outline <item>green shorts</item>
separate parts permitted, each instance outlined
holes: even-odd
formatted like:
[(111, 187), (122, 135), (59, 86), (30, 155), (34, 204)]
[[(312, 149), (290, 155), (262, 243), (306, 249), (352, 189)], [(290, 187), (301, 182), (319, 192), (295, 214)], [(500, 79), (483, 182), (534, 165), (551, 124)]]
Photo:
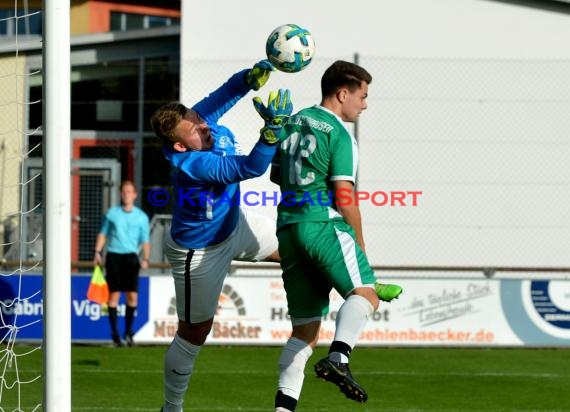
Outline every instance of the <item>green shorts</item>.
[(353, 229), (343, 219), (323, 222), (303, 222), (287, 225), (279, 229), (277, 233), (284, 285), (287, 295), (289, 315), (295, 318), (309, 318), (325, 315), (329, 309), (329, 295), (332, 287), (344, 298), (355, 288), (365, 286), (373, 287), (375, 276), (365, 254), (356, 242)]

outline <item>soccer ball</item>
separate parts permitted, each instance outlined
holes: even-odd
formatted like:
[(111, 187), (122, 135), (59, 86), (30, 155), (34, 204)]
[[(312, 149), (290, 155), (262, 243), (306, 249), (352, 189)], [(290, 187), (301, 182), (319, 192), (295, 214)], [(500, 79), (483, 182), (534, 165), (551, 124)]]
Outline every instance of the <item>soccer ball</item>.
[(315, 44), (311, 33), (306, 29), (294, 24), (286, 24), (276, 28), (269, 36), (266, 43), (266, 53), (268, 58), (271, 62), (278, 70), (289, 73), (299, 72), (309, 65), (312, 60), (315, 50)]

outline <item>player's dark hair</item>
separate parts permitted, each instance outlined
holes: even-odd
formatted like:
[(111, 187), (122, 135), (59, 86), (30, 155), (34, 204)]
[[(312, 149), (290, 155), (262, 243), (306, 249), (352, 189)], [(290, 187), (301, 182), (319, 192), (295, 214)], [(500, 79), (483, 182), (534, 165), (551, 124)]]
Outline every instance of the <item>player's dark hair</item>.
[(164, 105), (155, 111), (151, 117), (150, 122), (152, 128), (155, 134), (162, 140), (164, 144), (171, 145), (177, 141), (177, 139), (174, 133), (175, 128), (184, 117), (189, 109), (181, 103), (177, 102), (172, 102)]
[(331, 65), (324, 73), (321, 79), (321, 86), (322, 98), (334, 95), (341, 88), (346, 87), (352, 92), (360, 88), (363, 81), (369, 84), (372, 82), (372, 77), (369, 72), (357, 64), (345, 61), (339, 60)]

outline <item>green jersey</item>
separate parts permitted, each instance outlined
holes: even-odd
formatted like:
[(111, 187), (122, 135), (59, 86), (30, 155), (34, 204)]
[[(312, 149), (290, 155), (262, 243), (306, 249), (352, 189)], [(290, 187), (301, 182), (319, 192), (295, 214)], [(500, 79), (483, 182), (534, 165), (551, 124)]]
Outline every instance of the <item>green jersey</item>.
[(357, 143), (338, 116), (322, 106), (317, 105), (302, 110), (290, 118), (282, 131), (280, 144), (272, 165), (279, 168), (280, 176), (281, 200), (278, 207), (277, 227), (292, 223), (307, 221), (327, 221), (333, 219), (343, 219), (336, 209), (333, 181), (341, 180), (355, 182), (358, 159)]

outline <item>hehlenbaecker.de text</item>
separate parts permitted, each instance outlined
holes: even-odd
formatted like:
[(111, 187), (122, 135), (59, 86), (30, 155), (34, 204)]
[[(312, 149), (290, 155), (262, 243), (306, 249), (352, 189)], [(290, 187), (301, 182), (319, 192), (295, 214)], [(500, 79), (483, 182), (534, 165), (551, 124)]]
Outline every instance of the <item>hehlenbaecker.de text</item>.
[(373, 192), (365, 191), (356, 191), (353, 200), (350, 189), (340, 189), (335, 192), (320, 192), (316, 195), (308, 192), (297, 193), (293, 192), (261, 191), (251, 191), (241, 192), (233, 199), (225, 192), (216, 200), (213, 192), (198, 192), (192, 189), (180, 189), (178, 199), (179, 205), (202, 206), (218, 204), (226, 202), (233, 205), (260, 206), (276, 206), (280, 203), (284, 206), (302, 206), (308, 204), (312, 205), (329, 206), (335, 204), (339, 206), (348, 206), (354, 201), (357, 206), (364, 201), (368, 201), (377, 206), (418, 206), (418, 196), (422, 195), (422, 191), (377, 191)]

